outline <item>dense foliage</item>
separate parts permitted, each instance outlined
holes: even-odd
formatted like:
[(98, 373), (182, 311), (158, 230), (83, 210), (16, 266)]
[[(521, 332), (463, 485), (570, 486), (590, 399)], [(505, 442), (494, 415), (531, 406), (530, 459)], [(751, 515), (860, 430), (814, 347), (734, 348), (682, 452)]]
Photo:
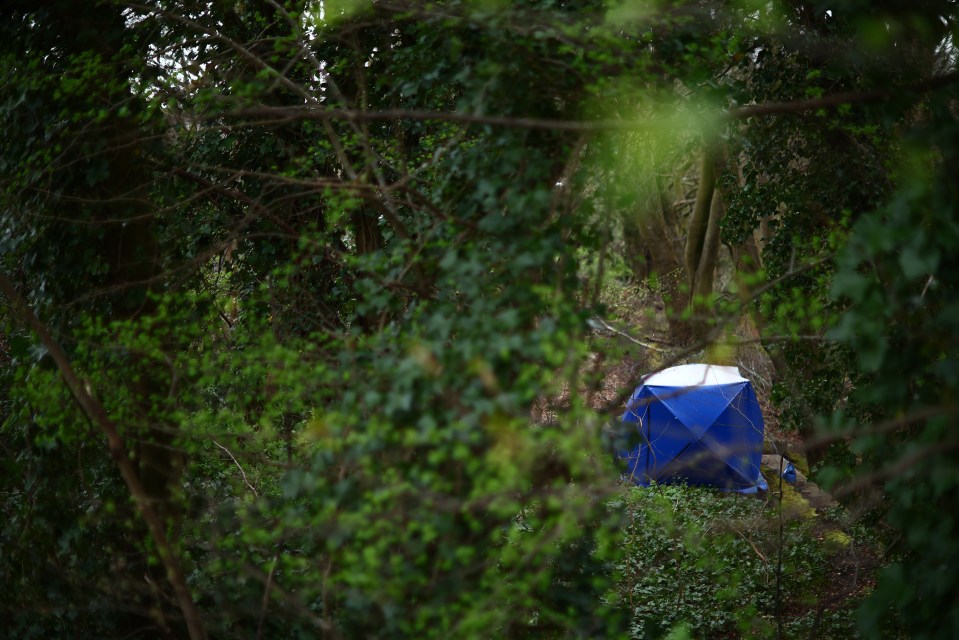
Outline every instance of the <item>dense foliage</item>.
[[(959, 140), (954, 3), (769, 2), (361, 1), (144, 2), (8, 2), (0, 12), (0, 286), (0, 625), (11, 637), (634, 637), (848, 633), (853, 605), (863, 636), (953, 637), (957, 632), (956, 472), (957, 282)], [(608, 424), (622, 404), (593, 402), (597, 363), (623, 352), (589, 333), (620, 264), (650, 278), (613, 285), (661, 294), (679, 357), (736, 358), (725, 339), (748, 317), (772, 359), (784, 427), (798, 429), (823, 481), (887, 544), (876, 590), (825, 615), (813, 602), (830, 558), (806, 520), (770, 527), (769, 504), (678, 487), (624, 492), (607, 446), (619, 436)]]
[[(777, 580), (784, 576), (789, 601), (794, 604), (809, 601), (824, 602), (827, 567), (840, 562), (852, 541), (833, 531), (814, 531), (819, 525), (808, 511), (790, 510), (783, 523), (769, 517), (767, 507), (760, 501), (694, 487), (662, 485), (649, 490), (631, 490), (612, 507), (625, 510), (627, 518), (622, 537), (625, 554), (618, 568), (617, 603), (631, 612), (630, 638), (656, 638), (665, 636), (671, 628), (697, 638), (733, 636), (774, 636), (782, 602), (777, 595)], [(848, 637), (855, 633), (850, 611), (841, 609), (826, 612), (824, 606), (812, 608), (808, 615), (792, 615), (785, 629), (789, 636), (810, 637), (815, 626), (824, 637)]]

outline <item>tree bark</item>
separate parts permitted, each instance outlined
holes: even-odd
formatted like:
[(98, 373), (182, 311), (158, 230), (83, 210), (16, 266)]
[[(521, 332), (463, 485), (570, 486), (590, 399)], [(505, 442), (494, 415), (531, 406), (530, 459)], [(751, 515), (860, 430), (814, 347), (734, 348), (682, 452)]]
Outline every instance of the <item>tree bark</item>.
[(684, 278), (683, 245), (673, 224), (672, 207), (662, 184), (657, 184), (655, 201), (645, 203), (636, 213), (623, 217), (624, 240), (628, 263), (636, 280), (645, 280), (651, 276), (655, 277), (663, 302), (672, 340), (678, 344), (686, 344), (692, 335), (689, 324), (681, 317), (689, 302), (689, 293), (682, 286)]
[[(144, 133), (134, 116), (122, 116), (112, 109), (97, 135), (103, 143), (100, 160), (106, 165), (106, 173), (103, 179), (89, 187), (89, 193), (83, 194), (92, 204), (82, 205), (97, 224), (105, 229), (100, 249), (108, 265), (105, 283), (113, 294), (109, 297), (113, 320), (131, 320), (153, 316), (158, 308), (151, 294), (161, 270), (160, 249), (151, 201), (152, 169), (147, 163), (148, 152)], [(177, 425), (152, 414), (153, 408), (165, 406), (170, 386), (170, 375), (165, 365), (141, 354), (131, 353), (128, 366), (138, 374), (128, 383), (136, 402), (135, 409), (142, 418), (137, 428), (136, 468), (145, 492), (162, 520), (176, 519), (177, 514), (170, 501), (182, 467), (182, 455), (173, 448)], [(125, 28), (123, 17), (117, 12), (105, 9), (101, 11), (88, 11), (77, 17), (77, 25), (86, 33), (122, 33)], [(135, 111), (138, 107), (137, 101), (127, 90), (116, 90), (113, 66), (101, 66), (96, 69), (100, 78), (97, 100), (104, 104), (116, 104), (122, 99)], [(104, 62), (119, 59), (121, 55), (118, 45), (122, 40), (116, 36), (84, 44), (94, 49)], [(171, 344), (170, 328), (161, 323), (153, 323), (149, 333), (162, 344)]]
[(720, 224), (724, 211), (724, 207), (716, 182), (716, 164), (718, 159), (714, 150), (708, 146), (704, 150), (701, 162), (700, 180), (689, 224), (684, 256), (689, 294), (688, 307), (693, 317), (691, 322), (693, 337), (702, 337), (707, 329), (709, 310), (707, 306), (708, 298), (712, 294), (720, 243)]
[(693, 280), (691, 291), (694, 298), (704, 299), (712, 294), (716, 267), (720, 244), (720, 223), (725, 210), (720, 191), (714, 186), (709, 209), (709, 215), (705, 234), (702, 245), (702, 250)]
[(715, 185), (715, 178), (711, 155), (707, 149), (703, 154), (701, 164), (700, 179), (695, 200), (694, 208), (689, 223), (684, 257), (688, 284), (690, 292), (694, 292), (697, 288), (697, 275), (700, 271), (700, 266), (704, 251), (712, 210), (712, 203)]

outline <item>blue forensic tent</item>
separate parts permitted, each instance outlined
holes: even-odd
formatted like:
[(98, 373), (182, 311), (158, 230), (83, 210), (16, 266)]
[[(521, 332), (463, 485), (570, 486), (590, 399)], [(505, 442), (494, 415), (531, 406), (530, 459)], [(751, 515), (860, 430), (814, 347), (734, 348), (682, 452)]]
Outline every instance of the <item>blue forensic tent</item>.
[(760, 470), (764, 430), (762, 414), (750, 382), (741, 376), (737, 367), (691, 364), (669, 368), (646, 378), (633, 394), (622, 420), (625, 424), (633, 424), (638, 431), (639, 443), (636, 449), (618, 454), (626, 461), (629, 478), (637, 484), (683, 482), (745, 493), (768, 489)]

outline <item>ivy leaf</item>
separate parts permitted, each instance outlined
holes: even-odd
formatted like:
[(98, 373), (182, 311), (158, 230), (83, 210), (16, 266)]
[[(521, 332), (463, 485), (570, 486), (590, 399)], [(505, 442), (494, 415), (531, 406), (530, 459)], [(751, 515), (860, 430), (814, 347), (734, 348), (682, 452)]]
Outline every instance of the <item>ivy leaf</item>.
[(934, 249), (929, 249), (925, 251), (918, 247), (914, 246), (906, 246), (901, 251), (899, 257), (899, 263), (904, 275), (907, 280), (914, 280), (922, 276), (934, 273), (939, 264), (940, 256), (939, 251)]
[(853, 270), (849, 269), (837, 273), (832, 285), (831, 291), (833, 298), (841, 298), (846, 297), (853, 301), (857, 302), (863, 300), (873, 283), (868, 277)]

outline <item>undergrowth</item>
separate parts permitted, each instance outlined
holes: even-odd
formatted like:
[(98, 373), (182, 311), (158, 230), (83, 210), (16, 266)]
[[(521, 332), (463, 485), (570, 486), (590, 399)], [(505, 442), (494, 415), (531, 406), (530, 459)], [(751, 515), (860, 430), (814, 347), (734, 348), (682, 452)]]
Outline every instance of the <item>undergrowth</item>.
[[(636, 640), (667, 636), (699, 638), (776, 638), (779, 621), (785, 637), (850, 637), (854, 633), (846, 606), (834, 611), (823, 611), (818, 596), (825, 583), (832, 556), (841, 551), (820, 541), (815, 518), (783, 519), (781, 532), (777, 506), (766, 499), (680, 485), (655, 485), (649, 488), (626, 488), (617, 507), (625, 511), (627, 522), (623, 538), (624, 558), (617, 568), (617, 589), (611, 600), (630, 617), (629, 634)], [(782, 566), (777, 571), (781, 548)], [(780, 584), (777, 598), (777, 574)]]

